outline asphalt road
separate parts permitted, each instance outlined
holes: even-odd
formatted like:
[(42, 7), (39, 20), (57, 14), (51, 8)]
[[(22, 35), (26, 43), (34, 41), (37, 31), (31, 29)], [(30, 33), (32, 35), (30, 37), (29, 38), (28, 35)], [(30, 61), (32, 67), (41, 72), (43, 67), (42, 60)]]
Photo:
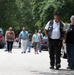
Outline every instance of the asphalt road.
[(49, 56), (47, 51), (43, 51), (43, 52), (38, 54), (34, 54), (34, 50), (32, 48), (31, 53), (27, 53), (26, 51), (26, 54), (21, 54), (21, 49), (17, 47), (17, 42), (14, 46), (13, 52), (12, 53), (4, 52), (5, 49), (0, 49), (0, 75), (74, 75), (74, 71), (72, 70), (68, 70), (66, 69), (67, 65), (67, 60), (66, 59), (62, 59), (61, 57), (61, 66), (60, 70), (53, 70), (49, 69), (49, 65), (50, 67), (49, 62)]

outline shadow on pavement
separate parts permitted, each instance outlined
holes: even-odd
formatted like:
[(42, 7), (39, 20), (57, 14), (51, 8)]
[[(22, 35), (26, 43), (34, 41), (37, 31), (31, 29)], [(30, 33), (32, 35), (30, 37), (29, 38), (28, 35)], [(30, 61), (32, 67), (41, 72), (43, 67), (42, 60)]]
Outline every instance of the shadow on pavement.
[(74, 70), (61, 69), (57, 70), (49, 70), (49, 72), (44, 72), (34, 71), (30, 71), (34, 74), (37, 75), (74, 75)]

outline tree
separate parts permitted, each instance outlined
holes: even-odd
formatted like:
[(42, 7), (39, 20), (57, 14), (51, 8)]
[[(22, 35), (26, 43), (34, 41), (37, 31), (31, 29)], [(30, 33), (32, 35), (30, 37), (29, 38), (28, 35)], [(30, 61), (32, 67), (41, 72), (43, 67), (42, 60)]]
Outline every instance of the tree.
[(71, 14), (72, 16), (74, 12), (73, 7), (74, 9), (74, 0), (0, 0), (0, 27), (1, 27), (5, 30), (7, 30), (8, 27), (11, 26), (13, 27), (15, 31), (19, 33), (22, 27), (24, 26), (28, 29), (27, 30), (33, 33), (35, 29), (41, 29), (43, 31), (46, 24), (49, 20), (53, 19), (54, 12), (57, 11), (61, 12), (62, 16), (62, 20), (65, 22), (70, 22), (69, 17), (70, 19)]

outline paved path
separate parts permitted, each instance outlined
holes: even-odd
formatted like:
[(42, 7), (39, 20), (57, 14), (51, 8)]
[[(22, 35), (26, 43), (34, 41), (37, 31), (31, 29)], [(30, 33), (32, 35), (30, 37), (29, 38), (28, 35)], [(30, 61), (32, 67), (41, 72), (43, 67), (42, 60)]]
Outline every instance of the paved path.
[(59, 71), (55, 70), (50, 70), (49, 67), (49, 56), (47, 51), (43, 51), (43, 52), (38, 54), (34, 54), (33, 48), (31, 52), (32, 53), (21, 54), (21, 49), (17, 48), (18, 49), (13, 49), (13, 53), (4, 52), (4, 49), (1, 49), (0, 52), (0, 75), (74, 75), (74, 71), (70, 71), (66, 69), (67, 65), (67, 60), (66, 59), (62, 59), (61, 65), (62, 65), (61, 69)]

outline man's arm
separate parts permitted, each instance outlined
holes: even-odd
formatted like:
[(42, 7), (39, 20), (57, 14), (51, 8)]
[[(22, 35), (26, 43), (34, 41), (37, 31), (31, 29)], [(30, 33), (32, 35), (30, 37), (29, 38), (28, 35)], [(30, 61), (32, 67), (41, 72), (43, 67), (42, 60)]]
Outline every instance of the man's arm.
[(47, 38), (48, 36), (48, 30), (45, 29), (45, 34)]
[(46, 37), (48, 37), (48, 30), (50, 21), (46, 24), (45, 28), (44, 32), (45, 32)]
[(32, 45), (34, 41), (34, 34), (32, 37)]

